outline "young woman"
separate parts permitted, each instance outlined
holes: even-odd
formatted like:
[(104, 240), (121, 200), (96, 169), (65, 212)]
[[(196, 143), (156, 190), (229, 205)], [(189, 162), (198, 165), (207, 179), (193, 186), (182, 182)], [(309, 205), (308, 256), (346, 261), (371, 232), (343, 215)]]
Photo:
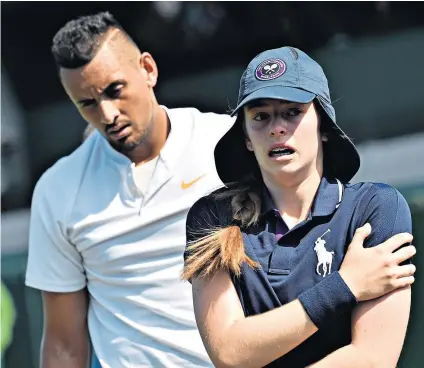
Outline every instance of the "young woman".
[(187, 220), (187, 247), (183, 278), (192, 281), (196, 319), (203, 341), (214, 364), (218, 367), (385, 367), (395, 367), (404, 341), (410, 308), (410, 287), (416, 267), (406, 262), (415, 252), (413, 245), (401, 246), (411, 241), (411, 217), (407, 203), (397, 190), (385, 184), (369, 183), (348, 184), (359, 168), (359, 156), (352, 142), (337, 125), (326, 78), (320, 66), (303, 52), (290, 46), (263, 52), (252, 60), (241, 78), (238, 104), (235, 110), (237, 121), (216, 147), (215, 157), (218, 173), (227, 186), (201, 199), (191, 208)]

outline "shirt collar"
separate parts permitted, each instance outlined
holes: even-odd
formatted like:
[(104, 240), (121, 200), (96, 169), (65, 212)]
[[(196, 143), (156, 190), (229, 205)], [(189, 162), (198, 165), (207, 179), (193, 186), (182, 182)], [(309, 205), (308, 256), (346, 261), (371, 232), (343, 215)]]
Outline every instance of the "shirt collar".
[[(336, 180), (329, 180), (323, 176), (314, 199), (311, 212), (312, 217), (319, 216), (327, 216), (332, 214), (336, 209), (336, 207), (339, 202), (339, 187)], [(268, 189), (264, 183), (262, 191), (261, 217), (271, 212), (272, 213), (279, 212), (278, 211), (273, 201), (270, 193)]]
[(343, 188), (339, 188), (337, 181), (333, 179), (329, 180), (323, 176), (317, 192), (314, 199), (312, 207), (312, 216), (327, 216), (332, 214), (336, 210), (339, 203), (339, 195), (344, 194), (339, 192), (339, 190), (343, 190)]
[(192, 116), (188, 113), (186, 109), (169, 109), (162, 105), (160, 107), (166, 111), (171, 127), (168, 137), (160, 153), (160, 156), (169, 169), (173, 169), (177, 164), (180, 164), (180, 156), (187, 148), (192, 134), (194, 121)]
[(261, 217), (264, 216), (269, 213), (273, 213), (276, 211), (278, 211), (274, 203), (270, 193), (266, 185), (264, 184), (263, 183), (262, 192), (261, 215)]
[[(178, 161), (190, 138), (190, 130), (192, 126), (189, 121), (179, 121), (182, 120), (186, 120), (191, 119), (183, 109), (169, 109), (165, 106), (161, 105), (159, 106), (165, 110), (170, 122), (171, 127), (170, 132), (165, 143), (160, 152), (159, 157), (170, 170)], [(110, 144), (104, 136), (97, 132), (98, 139), (101, 139), (104, 147), (110, 157), (114, 159), (118, 163), (129, 166), (133, 163), (123, 154), (115, 150)]]

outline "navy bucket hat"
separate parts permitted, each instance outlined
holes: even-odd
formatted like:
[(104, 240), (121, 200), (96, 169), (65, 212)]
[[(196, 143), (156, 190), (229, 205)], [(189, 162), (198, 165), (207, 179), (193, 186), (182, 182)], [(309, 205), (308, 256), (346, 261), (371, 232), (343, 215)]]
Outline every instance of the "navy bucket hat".
[[(350, 181), (357, 172), (360, 166), (360, 157), (353, 143), (336, 123), (336, 116), (331, 101), (327, 79), (320, 65), (301, 50), (291, 47), (284, 47), (276, 49), (268, 50), (258, 55), (251, 61), (241, 77), (237, 106), (231, 116), (237, 115), (245, 105), (254, 100), (261, 99), (276, 99), (302, 103), (317, 101), (327, 116), (321, 116), (321, 120), (327, 117), (326, 122), (330, 129), (328, 142), (324, 142), (324, 170), (334, 177), (345, 183)], [(259, 170), (257, 162), (253, 153), (247, 150), (245, 143), (245, 136), (240, 118), (221, 139), (215, 149), (215, 159), (217, 171), (224, 184), (228, 184), (243, 179)]]

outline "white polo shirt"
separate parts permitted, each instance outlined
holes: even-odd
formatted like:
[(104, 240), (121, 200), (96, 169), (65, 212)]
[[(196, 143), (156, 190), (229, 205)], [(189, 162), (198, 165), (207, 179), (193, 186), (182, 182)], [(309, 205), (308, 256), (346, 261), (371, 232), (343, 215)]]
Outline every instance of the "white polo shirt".
[(26, 283), (30, 287), (53, 292), (72, 292), (87, 287), (91, 296), (88, 317), (89, 330), (95, 351), (103, 367), (113, 368), (156, 367), (212, 367), (195, 324), (190, 283), (180, 281), (185, 245), (185, 220), (191, 205), (202, 196), (222, 186), (215, 168), (213, 152), (216, 144), (235, 121), (228, 116), (200, 112), (194, 108), (166, 109), (171, 122), (170, 134), (151, 172), (151, 178), (144, 190), (139, 190), (134, 179), (135, 166), (128, 158), (114, 150), (97, 131), (70, 155), (60, 160), (42, 175), (34, 191), (31, 214), (29, 249)]

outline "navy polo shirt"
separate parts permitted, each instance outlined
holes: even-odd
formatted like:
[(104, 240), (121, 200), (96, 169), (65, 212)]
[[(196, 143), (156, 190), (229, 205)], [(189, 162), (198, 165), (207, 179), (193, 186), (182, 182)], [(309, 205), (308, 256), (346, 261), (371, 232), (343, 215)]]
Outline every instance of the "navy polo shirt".
[[(231, 276), (246, 316), (260, 314), (298, 299), (318, 329), (316, 333), (290, 352), (268, 365), (269, 367), (286, 366), (293, 368), (307, 366), (323, 358), (327, 355), (351, 342), (351, 313), (356, 304), (356, 300), (338, 273), (347, 249), (354, 235), (355, 230), (368, 222), (372, 227), (372, 232), (363, 245), (369, 247), (379, 244), (395, 234), (402, 232), (412, 232), (411, 217), (409, 208), (403, 196), (394, 188), (386, 184), (372, 183), (344, 184), (341, 203), (339, 203), (339, 187), (337, 182), (323, 178), (316, 193), (311, 210), (307, 219), (289, 230), (273, 204), (266, 187), (262, 192), (261, 214), (256, 225), (241, 229), (246, 252), (249, 257), (261, 265), (256, 271), (243, 264), (241, 277)], [(236, 224), (231, 215), (231, 198), (217, 199), (216, 195), (228, 189), (223, 188), (197, 201), (190, 210), (187, 219), (187, 241), (192, 242), (206, 235), (211, 228), (228, 226)]]

